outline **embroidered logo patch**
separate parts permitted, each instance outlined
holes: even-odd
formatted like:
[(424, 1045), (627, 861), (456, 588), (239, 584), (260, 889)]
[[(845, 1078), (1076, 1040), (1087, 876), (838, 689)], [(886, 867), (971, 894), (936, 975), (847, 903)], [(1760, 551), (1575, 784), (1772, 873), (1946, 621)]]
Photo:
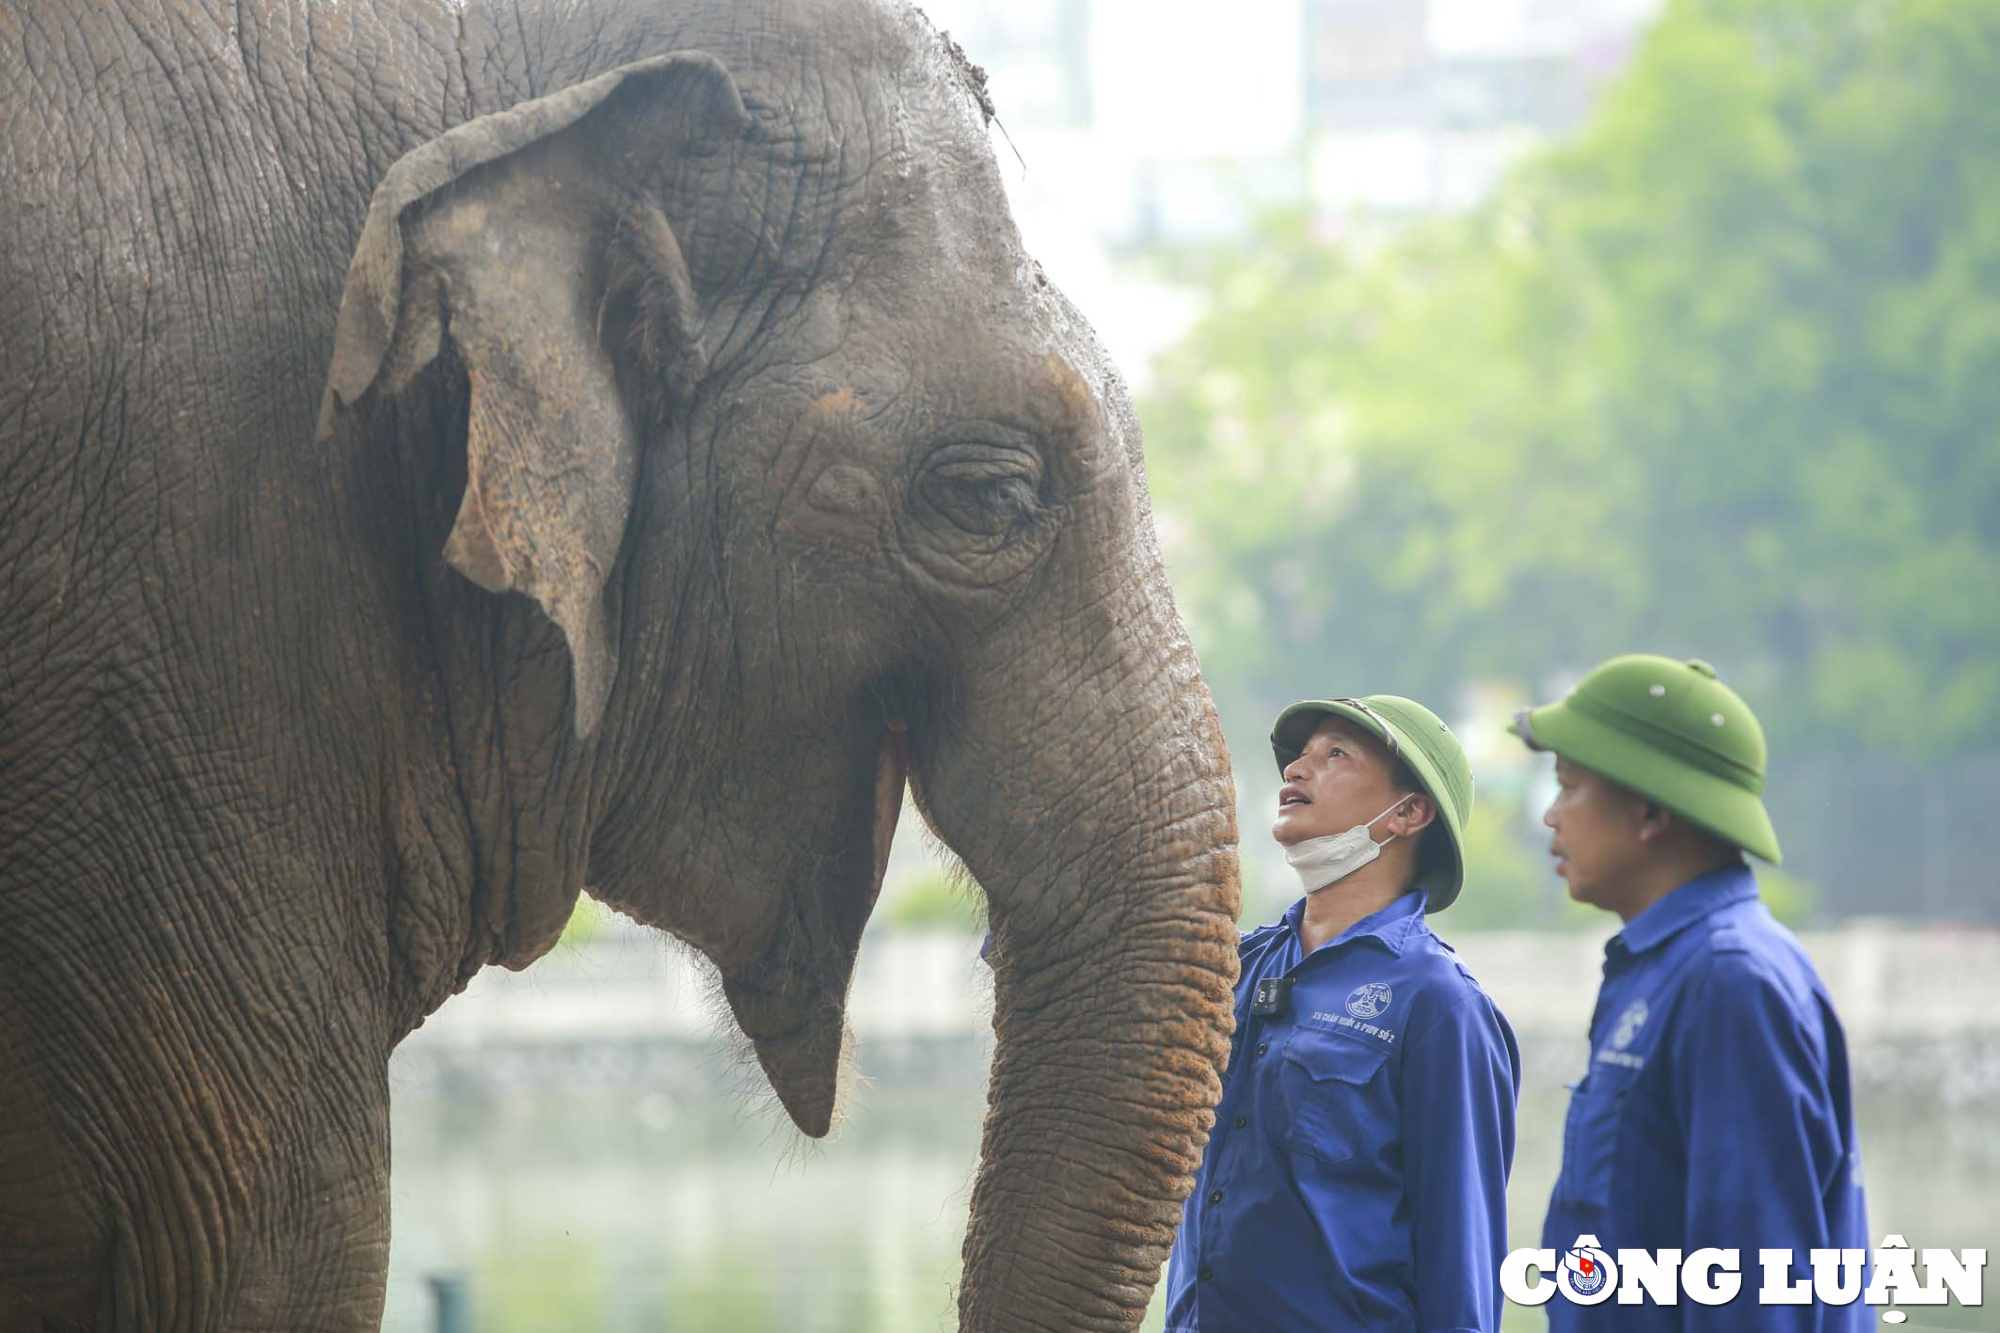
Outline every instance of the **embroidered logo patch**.
[(1357, 1018), (1370, 1019), (1378, 1017), (1390, 1006), (1393, 996), (1392, 988), (1384, 983), (1376, 982), (1357, 987), (1348, 997), (1345, 1006), (1349, 1014)]
[(1644, 998), (1633, 1001), (1622, 1013), (1616, 1023), (1609, 1039), (1614, 1050), (1623, 1050), (1629, 1047), (1649, 1017), (1649, 1006)]

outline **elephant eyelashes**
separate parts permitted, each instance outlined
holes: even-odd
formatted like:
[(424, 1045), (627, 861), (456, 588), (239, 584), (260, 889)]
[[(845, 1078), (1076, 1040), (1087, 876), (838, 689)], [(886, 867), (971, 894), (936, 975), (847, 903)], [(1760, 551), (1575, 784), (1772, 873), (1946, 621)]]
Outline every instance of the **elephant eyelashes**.
[(1036, 516), (1037, 507), (1033, 489), (1025, 479), (1017, 476), (975, 482), (951, 481), (929, 488), (929, 500), (956, 526), (979, 536), (1000, 536), (1030, 524)]
[(967, 457), (964, 450), (953, 448), (950, 456), (932, 465), (921, 488), (924, 499), (955, 527), (979, 537), (1003, 537), (1033, 526), (1043, 515), (1035, 460), (1023, 450), (1009, 449)]

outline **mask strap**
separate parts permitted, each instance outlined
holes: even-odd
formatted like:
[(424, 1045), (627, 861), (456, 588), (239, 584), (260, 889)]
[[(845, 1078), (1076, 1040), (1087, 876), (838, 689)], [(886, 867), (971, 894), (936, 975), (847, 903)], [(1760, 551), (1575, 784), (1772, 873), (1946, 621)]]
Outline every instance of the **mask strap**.
[[(1362, 827), (1372, 829), (1373, 824), (1388, 816), (1388, 815), (1419, 793), (1410, 792), (1368, 822)], [(1398, 835), (1392, 834), (1388, 841), (1394, 841)], [(1377, 845), (1386, 845), (1386, 843)]]

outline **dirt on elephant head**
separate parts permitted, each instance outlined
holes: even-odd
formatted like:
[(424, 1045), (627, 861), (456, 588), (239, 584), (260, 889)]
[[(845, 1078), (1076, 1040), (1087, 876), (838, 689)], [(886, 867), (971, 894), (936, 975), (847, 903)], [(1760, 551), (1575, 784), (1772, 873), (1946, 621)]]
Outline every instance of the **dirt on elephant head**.
[[(981, 108), (985, 123), (990, 124), (996, 119), (996, 107), (989, 90), (987, 73), (984, 68), (971, 60), (962, 47), (950, 34), (933, 23), (967, 89)], [(928, 15), (919, 8), (918, 13), (930, 22)]]

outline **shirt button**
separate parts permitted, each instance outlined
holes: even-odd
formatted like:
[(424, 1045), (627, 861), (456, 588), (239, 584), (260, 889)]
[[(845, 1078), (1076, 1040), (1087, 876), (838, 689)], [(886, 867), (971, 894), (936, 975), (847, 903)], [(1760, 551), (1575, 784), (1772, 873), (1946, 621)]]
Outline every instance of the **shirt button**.
[(1239, 1129), (1243, 1128), (1247, 1123), (1247, 1118), (1243, 1116), (1236, 1116), (1232, 1123), (1232, 1128)]
[(1211, 1267), (1203, 1265), (1198, 1271), (1198, 1279), (1205, 1282), (1213, 1280), (1213, 1271)]
[(1256, 1053), (1260, 1056), (1268, 1051), (1269, 1042), (1260, 1042), (1256, 1049)]
[(1223, 1200), (1224, 1194), (1223, 1190), (1218, 1189), (1212, 1191), (1209, 1197), (1210, 1204), (1218, 1204)]

